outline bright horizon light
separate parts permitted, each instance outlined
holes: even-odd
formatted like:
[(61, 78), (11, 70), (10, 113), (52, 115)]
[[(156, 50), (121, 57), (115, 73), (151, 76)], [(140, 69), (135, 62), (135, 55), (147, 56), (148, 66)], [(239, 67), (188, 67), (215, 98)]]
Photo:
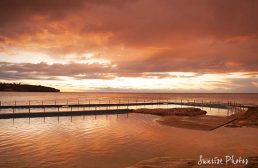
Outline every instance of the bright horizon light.
[(204, 1), (197, 5), (194, 1), (185, 2), (152, 0), (148, 1), (110, 1), (104, 2), (76, 1), (66, 4), (60, 1), (54, 2), (47, 0), (40, 2), (27, 2), (25, 11), (24, 5), (10, 4), (9, 11), (3, 9), (1, 14), (0, 45), (0, 82), (20, 82), (30, 84), (38, 84), (55, 87), (63, 91), (73, 91), (148, 92), (205, 92), (233, 93), (237, 92), (258, 93), (258, 47), (257, 28), (258, 22), (255, 15), (257, 10), (255, 6), (251, 1), (228, 3), (223, 1), (218, 6), (210, 1)]

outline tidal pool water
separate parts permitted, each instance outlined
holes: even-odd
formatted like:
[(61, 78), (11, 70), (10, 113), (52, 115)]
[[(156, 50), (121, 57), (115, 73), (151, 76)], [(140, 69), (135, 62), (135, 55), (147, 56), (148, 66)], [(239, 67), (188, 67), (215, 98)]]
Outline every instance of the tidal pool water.
[(101, 168), (105, 167), (118, 168), (132, 165), (142, 160), (158, 157), (168, 156), (180, 159), (187, 158), (198, 159), (199, 155), (219, 155), (232, 154), (244, 156), (258, 155), (257, 129), (245, 128), (223, 128), (210, 132), (201, 131), (170, 127), (161, 125), (156, 122), (157, 116), (141, 114), (121, 114), (119, 115), (111, 115), (91, 116), (69, 117), (36, 118), (30, 119), (16, 119), (0, 120), (0, 167), (80, 167)]

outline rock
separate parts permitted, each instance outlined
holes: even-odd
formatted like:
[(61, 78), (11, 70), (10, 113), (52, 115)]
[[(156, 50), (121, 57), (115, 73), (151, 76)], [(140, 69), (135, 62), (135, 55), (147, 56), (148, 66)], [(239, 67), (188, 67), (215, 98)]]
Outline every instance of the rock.
[(160, 109), (162, 108), (152, 109), (143, 108), (141, 109), (136, 109), (132, 111), (135, 113), (139, 113), (150, 114), (162, 116), (168, 116), (172, 115), (183, 116), (190, 116), (205, 115), (207, 112), (198, 108), (176, 108)]

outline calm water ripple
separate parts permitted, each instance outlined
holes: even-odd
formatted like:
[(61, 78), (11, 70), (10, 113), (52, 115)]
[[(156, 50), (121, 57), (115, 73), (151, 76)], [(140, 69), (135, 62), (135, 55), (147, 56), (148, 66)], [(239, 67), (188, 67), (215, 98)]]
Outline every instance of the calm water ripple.
[[(105, 167), (118, 168), (129, 166), (134, 164), (139, 161), (156, 157), (167, 156), (178, 158), (196, 158), (201, 154), (223, 155), (232, 153), (250, 156), (254, 155), (258, 155), (257, 129), (247, 128), (224, 128), (213, 131), (212, 133), (203, 131), (191, 130), (160, 125), (155, 121), (158, 117), (153, 115), (135, 114), (123, 115), (118, 115), (85, 116), (71, 117), (53, 117), (26, 119), (14, 119), (0, 120), (0, 167), (34, 168), (39, 167), (78, 167), (101, 168)], [(110, 98), (121, 97), (129, 97), (146, 98), (154, 95), (146, 94), (131, 94), (127, 95), (119, 94), (108, 94), (104, 96), (100, 94), (66, 93), (29, 93), (25, 94), (15, 93), (5, 93), (0, 96), (0, 101), (27, 100), (51, 100), (54, 96), (61, 100), (67, 99), (88, 98), (99, 98), (106, 97)], [(239, 100), (253, 103), (257, 103), (257, 94), (252, 94), (248, 96), (244, 95), (240, 96)], [(156, 97), (185, 98), (186, 95), (155, 94)], [(211, 114), (218, 114), (225, 115), (227, 111), (220, 109), (205, 109)], [(236, 96), (231, 95), (221, 96), (216, 95), (208, 100), (225, 100)], [(207, 97), (207, 95), (198, 95), (190, 94), (191, 99), (199, 98), (199, 100)], [(241, 129), (241, 135), (238, 133)]]

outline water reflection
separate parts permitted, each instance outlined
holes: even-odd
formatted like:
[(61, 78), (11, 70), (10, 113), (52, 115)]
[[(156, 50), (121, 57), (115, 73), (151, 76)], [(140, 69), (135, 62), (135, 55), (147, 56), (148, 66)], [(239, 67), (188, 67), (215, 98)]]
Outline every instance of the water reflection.
[[(232, 152), (237, 154), (242, 152), (250, 154), (257, 154), (258, 148), (258, 143), (252, 139), (257, 139), (256, 130), (249, 129), (240, 136), (231, 129), (230, 133), (226, 128), (226, 133), (220, 130), (216, 131), (212, 134), (202, 131), (190, 130), (159, 125), (155, 120), (157, 116), (141, 114), (117, 115), (87, 116), (65, 117), (54, 117), (8, 120), (0, 120), (0, 167), (110, 167), (114, 168), (127, 166), (135, 163), (141, 160), (163, 156), (171, 156), (177, 158), (194, 158), (198, 156), (200, 152), (204, 153), (222, 154)], [(243, 140), (249, 144), (242, 144)], [(238, 148), (232, 146), (240, 145)]]
[(238, 94), (222, 93), (224, 94), (216, 93), (165, 93), (120, 93), (77, 93), (73, 93), (65, 92), (55, 93), (19, 92), (1, 92), (0, 99), (3, 105), (13, 105), (16, 100), (16, 105), (27, 103), (31, 100), (31, 104), (55, 104), (53, 103), (62, 104), (68, 103), (71, 104), (78, 104), (78, 99), (80, 103), (99, 103), (99, 101), (103, 103), (109, 103), (110, 100), (112, 104), (113, 103), (117, 103), (120, 99), (121, 102), (136, 101), (157, 101), (161, 99), (166, 100), (172, 100), (178, 102), (182, 100), (183, 102), (187, 101), (204, 102), (202, 103), (209, 102), (222, 102), (226, 103), (230, 101), (245, 104), (257, 104), (258, 100), (258, 94), (247, 94), (249, 93)]
[[(199, 106), (178, 105), (172, 104), (157, 104), (155, 105), (145, 105), (125, 106), (117, 106), (101, 107), (95, 106), (97, 107), (76, 107), (70, 108), (72, 107), (66, 108), (68, 107), (60, 108), (50, 108), (38, 108), (30, 109), (31, 114), (32, 113), (43, 112), (56, 112), (75, 111), (79, 111), (104, 110), (108, 110), (131, 109), (148, 108), (152, 109), (157, 108), (187, 108), (189, 107), (200, 108), (203, 110), (207, 111), (207, 115), (222, 116), (229, 116), (237, 112), (238, 111), (234, 108), (225, 109), (221, 108), (215, 108)], [(16, 109), (14, 112), (13, 109), (2, 109), (1, 113), (29, 113), (28, 109)]]

